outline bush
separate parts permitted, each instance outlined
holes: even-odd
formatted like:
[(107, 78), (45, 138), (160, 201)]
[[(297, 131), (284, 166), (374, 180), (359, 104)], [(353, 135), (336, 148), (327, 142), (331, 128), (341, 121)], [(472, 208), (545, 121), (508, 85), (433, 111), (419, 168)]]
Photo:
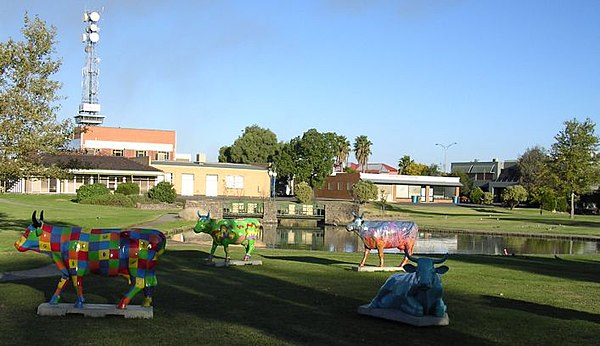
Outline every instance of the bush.
[(110, 190), (104, 185), (99, 183), (92, 184), (87, 184), (82, 186), (76, 190), (77, 196), (77, 201), (80, 202), (92, 198), (99, 196), (106, 195), (110, 194)]
[(483, 192), (481, 188), (479, 187), (474, 187), (470, 192), (470, 199), (472, 203), (477, 204), (481, 204), (483, 199)]
[(312, 203), (313, 195), (313, 191), (309, 184), (305, 182), (301, 182), (296, 185), (295, 191), (296, 197), (302, 204), (308, 204)]
[(556, 198), (556, 210), (560, 212), (565, 212), (569, 210), (569, 204), (567, 200), (567, 197), (563, 196), (561, 196)]
[(148, 197), (153, 200), (168, 203), (173, 203), (177, 196), (176, 192), (172, 183), (164, 181), (159, 183), (148, 191)]
[(492, 193), (490, 192), (484, 192), (482, 198), (482, 203), (486, 205), (491, 205), (493, 202), (494, 197)]
[(80, 203), (86, 204), (99, 205), (117, 206), (122, 207), (135, 207), (135, 201), (129, 196), (119, 193), (112, 194), (108, 193), (110, 194), (100, 195), (84, 199)]
[(368, 201), (373, 200), (377, 198), (378, 192), (377, 186), (373, 183), (369, 181), (365, 181), (361, 180), (353, 186), (353, 194), (355, 198), (360, 204), (364, 204)]
[(132, 182), (126, 182), (128, 183), (123, 183), (119, 184), (115, 192), (116, 193), (120, 193), (124, 195), (139, 195), (140, 191), (140, 189), (138, 185)]

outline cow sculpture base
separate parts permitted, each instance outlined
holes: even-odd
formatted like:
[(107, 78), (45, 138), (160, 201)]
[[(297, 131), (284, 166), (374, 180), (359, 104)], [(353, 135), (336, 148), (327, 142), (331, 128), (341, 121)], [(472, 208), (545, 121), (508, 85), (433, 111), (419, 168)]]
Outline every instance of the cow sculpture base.
[(153, 319), (153, 307), (143, 307), (139, 305), (128, 305), (126, 309), (117, 309), (114, 304), (85, 304), (83, 308), (76, 308), (71, 304), (63, 303), (55, 304), (43, 303), (38, 306), (37, 313), (40, 316), (65, 316), (68, 314), (76, 314), (88, 317), (122, 316), (125, 318), (134, 318)]
[(445, 326), (449, 324), (449, 318), (446, 312), (442, 317), (438, 317), (429, 315), (422, 316), (420, 317), (407, 314), (398, 309), (369, 308), (369, 304), (364, 304), (357, 309), (359, 314), (371, 316), (384, 319), (396, 321), (420, 327), (425, 326)]
[(395, 266), (397, 267), (384, 267), (368, 266), (364, 266), (354, 265), (353, 267), (352, 265), (352, 270), (360, 272), (391, 272), (404, 271), (403, 267)]
[(208, 266), (220, 267), (239, 266), (258, 266), (262, 265), (262, 261), (260, 260), (240, 261), (242, 260), (230, 260), (226, 261), (221, 261), (217, 262), (213, 261), (208, 262), (204, 263)]

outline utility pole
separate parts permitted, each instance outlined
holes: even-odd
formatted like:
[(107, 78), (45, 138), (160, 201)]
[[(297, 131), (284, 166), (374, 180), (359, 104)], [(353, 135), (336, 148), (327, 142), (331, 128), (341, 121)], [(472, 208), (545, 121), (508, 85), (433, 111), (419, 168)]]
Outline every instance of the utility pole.
[(434, 145), (442, 147), (444, 151), (444, 159), (443, 172), (446, 173), (447, 173), (447, 169), (446, 171), (447, 165), (447, 150), (452, 146), (457, 144), (457, 142), (455, 142), (445, 145), (437, 143)]

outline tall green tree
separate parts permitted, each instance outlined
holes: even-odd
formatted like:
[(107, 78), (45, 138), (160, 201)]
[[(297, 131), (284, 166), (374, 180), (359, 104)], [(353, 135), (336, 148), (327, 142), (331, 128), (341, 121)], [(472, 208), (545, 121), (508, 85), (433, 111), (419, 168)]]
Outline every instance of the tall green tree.
[(519, 204), (526, 201), (528, 196), (528, 192), (523, 186), (519, 185), (512, 185), (514, 186), (509, 186), (505, 188), (502, 192), (501, 197), (502, 201), (507, 205), (508, 205), (511, 210)]
[(350, 151), (350, 143), (345, 136), (337, 136), (336, 141), (336, 166), (342, 168), (342, 169), (339, 170), (343, 170), (344, 165), (346, 164)]
[(359, 165), (361, 165), (363, 173), (364, 172), (368, 163), (368, 160), (371, 154), (371, 148), (372, 142), (368, 138), (368, 137), (364, 135), (359, 135), (361, 136), (356, 137), (354, 144), (354, 153)]
[(551, 185), (550, 183), (551, 177), (549, 167), (550, 158), (545, 149), (539, 146), (535, 146), (527, 149), (518, 159), (517, 164), (520, 176), (519, 180), (519, 184), (523, 186), (530, 194), (542, 187)]
[(73, 125), (70, 120), (58, 121), (56, 115), (60, 107), (57, 102), (63, 98), (58, 93), (62, 85), (51, 77), (60, 70), (61, 60), (55, 57), (56, 28), (47, 26), (45, 22), (37, 17), (31, 20), (27, 14), (24, 17), (24, 25), (21, 31), (24, 37), (23, 41), (16, 41), (10, 38), (5, 42), (0, 42), (0, 180), (5, 189), (9, 180), (23, 177), (52, 175), (56, 170), (49, 170), (42, 165), (40, 159), (45, 154), (51, 154), (66, 148), (72, 136)]
[(415, 162), (413, 161), (409, 155), (405, 155), (399, 160), (398, 165), (398, 174), (405, 174), (404, 171), (404, 169), (413, 163)]
[(587, 118), (583, 123), (575, 119), (564, 122), (565, 128), (554, 137), (556, 142), (552, 145), (550, 154), (551, 158), (551, 170), (558, 178), (559, 185), (564, 193), (570, 195), (570, 217), (574, 218), (574, 200), (576, 195), (589, 191), (592, 186), (600, 182), (599, 158), (597, 153), (600, 140), (595, 133), (595, 124), (591, 119)]
[(325, 178), (332, 173), (336, 153), (337, 143), (336, 139), (338, 136), (334, 133), (321, 133), (314, 129), (310, 129), (303, 134), (302, 137), (295, 137), (288, 143), (284, 145), (278, 150), (275, 162), (277, 169), (279, 179), (279, 174), (289, 179), (293, 179), (296, 184), (300, 182), (306, 182), (313, 188), (321, 188)]
[(219, 153), (219, 162), (242, 163), (259, 163), (263, 164), (272, 162), (278, 144), (276, 135), (271, 130), (260, 127), (256, 124), (245, 128), (244, 132), (241, 136), (237, 138), (231, 146), (225, 146), (220, 148)]

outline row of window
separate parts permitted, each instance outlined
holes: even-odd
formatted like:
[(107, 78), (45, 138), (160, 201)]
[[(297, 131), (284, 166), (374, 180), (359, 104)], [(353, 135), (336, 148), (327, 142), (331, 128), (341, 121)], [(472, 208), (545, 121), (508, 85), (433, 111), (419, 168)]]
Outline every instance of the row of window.
[[(156, 152), (154, 160), (169, 160), (170, 158), (170, 153), (168, 152)], [(124, 155), (124, 150), (120, 149), (116, 149), (112, 151), (112, 156), (123, 157)], [(148, 156), (148, 151), (142, 150), (137, 150), (135, 153), (135, 157), (144, 157)]]

